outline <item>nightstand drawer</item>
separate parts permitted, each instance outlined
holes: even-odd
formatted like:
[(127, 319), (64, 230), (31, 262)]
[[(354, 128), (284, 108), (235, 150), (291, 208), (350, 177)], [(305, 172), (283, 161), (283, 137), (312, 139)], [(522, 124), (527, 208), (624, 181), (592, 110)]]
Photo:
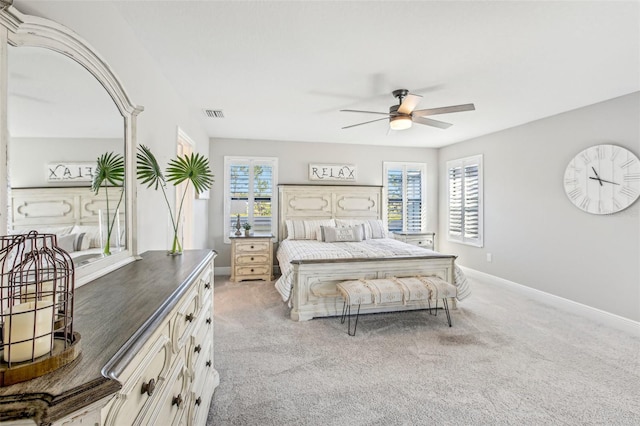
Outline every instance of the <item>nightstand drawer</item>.
[(252, 266), (239, 266), (235, 267), (235, 273), (236, 277), (245, 276), (249, 276), (270, 274), (270, 270), (271, 268), (267, 265), (254, 265)]
[(237, 242), (235, 248), (237, 254), (247, 254), (252, 253), (262, 252), (267, 253), (271, 245), (269, 241), (252, 241), (250, 242)]
[(269, 260), (269, 256), (266, 254), (257, 254), (253, 255), (239, 255), (236, 259), (236, 264), (239, 265), (262, 264), (266, 264)]

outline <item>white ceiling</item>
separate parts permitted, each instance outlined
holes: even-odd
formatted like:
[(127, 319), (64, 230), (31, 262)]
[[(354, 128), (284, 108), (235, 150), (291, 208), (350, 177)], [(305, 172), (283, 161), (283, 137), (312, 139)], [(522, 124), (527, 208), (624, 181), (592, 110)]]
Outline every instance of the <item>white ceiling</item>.
[[(439, 147), (504, 129), (640, 90), (640, 2), (509, 1), (440, 2), (358, 1), (198, 1), (117, 1), (112, 4), (132, 28), (169, 81), (201, 120), (210, 137), (433, 147)], [(433, 117), (454, 124), (448, 131), (415, 124), (410, 130), (389, 132), (385, 121), (343, 130), (344, 126), (380, 117), (339, 111), (344, 108), (385, 111), (396, 102), (390, 91), (403, 87), (423, 96), (419, 109), (474, 102), (477, 110)], [(205, 118), (203, 108), (223, 109), (225, 119)]]

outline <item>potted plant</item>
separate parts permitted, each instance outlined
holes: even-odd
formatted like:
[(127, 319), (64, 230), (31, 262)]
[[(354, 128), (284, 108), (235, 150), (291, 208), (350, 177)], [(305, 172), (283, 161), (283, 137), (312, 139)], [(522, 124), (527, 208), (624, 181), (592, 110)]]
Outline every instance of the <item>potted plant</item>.
[(245, 231), (245, 235), (246, 237), (250, 236), (250, 230), (252, 227), (252, 225), (248, 222), (246, 222), (242, 225)]
[(169, 160), (165, 177), (154, 155), (147, 146), (139, 145), (137, 156), (137, 178), (149, 188), (153, 186), (156, 191), (160, 187), (169, 211), (173, 232), (172, 244), (169, 254), (181, 254), (183, 249), (179, 237), (179, 226), (183, 203), (187, 192), (185, 189), (179, 204), (178, 211), (174, 215), (166, 193), (166, 182), (171, 183), (176, 186), (186, 181), (187, 186), (191, 183), (198, 194), (211, 188), (213, 181), (213, 176), (210, 169), (209, 160), (199, 153), (192, 153), (191, 155), (181, 156)]
[[(98, 157), (95, 173), (93, 179), (91, 188), (94, 193), (98, 195), (100, 188), (104, 187), (106, 202), (106, 241), (103, 248), (103, 254), (111, 255), (111, 237), (114, 225), (119, 213), (119, 207), (122, 201), (124, 193), (123, 186), (125, 171), (124, 159), (123, 155), (112, 152), (107, 152)], [(116, 188), (120, 188), (120, 196), (116, 206), (112, 218), (110, 209), (108, 187)]]

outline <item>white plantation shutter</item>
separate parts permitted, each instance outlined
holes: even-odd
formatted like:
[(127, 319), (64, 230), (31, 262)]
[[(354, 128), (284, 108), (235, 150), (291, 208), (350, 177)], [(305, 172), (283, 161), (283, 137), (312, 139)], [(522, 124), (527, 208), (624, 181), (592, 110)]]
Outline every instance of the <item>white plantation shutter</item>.
[(448, 236), (449, 240), (482, 247), (483, 243), (482, 225), (482, 155), (447, 162), (448, 194)]
[(384, 162), (384, 170), (386, 191), (387, 215), (387, 225), (389, 231), (423, 231), (426, 227), (426, 192), (425, 188), (426, 172), (426, 165), (422, 163), (394, 163)]
[(225, 241), (228, 242), (228, 236), (230, 232), (235, 232), (236, 216), (230, 214), (231, 201), (238, 200), (247, 202), (247, 213), (241, 216), (241, 223), (248, 222), (252, 224), (252, 231), (260, 233), (271, 233), (277, 236), (277, 220), (275, 219), (277, 194), (274, 194), (274, 190), (277, 186), (277, 159), (269, 158), (225, 157)]

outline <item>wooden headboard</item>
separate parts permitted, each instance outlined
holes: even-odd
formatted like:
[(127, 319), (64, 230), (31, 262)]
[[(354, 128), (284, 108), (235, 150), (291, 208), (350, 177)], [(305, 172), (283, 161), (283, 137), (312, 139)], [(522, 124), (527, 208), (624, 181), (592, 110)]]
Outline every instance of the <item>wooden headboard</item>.
[(382, 186), (334, 185), (279, 185), (279, 208), (278, 237), (280, 241), (286, 238), (286, 220), (351, 219), (382, 219)]
[[(87, 225), (91, 226), (99, 224), (99, 210), (106, 210), (106, 198), (103, 190), (96, 196), (89, 187), (53, 187), (49, 188), (11, 188), (11, 222), (8, 229), (19, 230), (28, 230), (71, 225)], [(109, 207), (113, 210), (117, 204), (120, 194), (118, 190), (111, 190), (109, 194)], [(121, 223), (124, 223), (124, 200), (120, 207)]]

